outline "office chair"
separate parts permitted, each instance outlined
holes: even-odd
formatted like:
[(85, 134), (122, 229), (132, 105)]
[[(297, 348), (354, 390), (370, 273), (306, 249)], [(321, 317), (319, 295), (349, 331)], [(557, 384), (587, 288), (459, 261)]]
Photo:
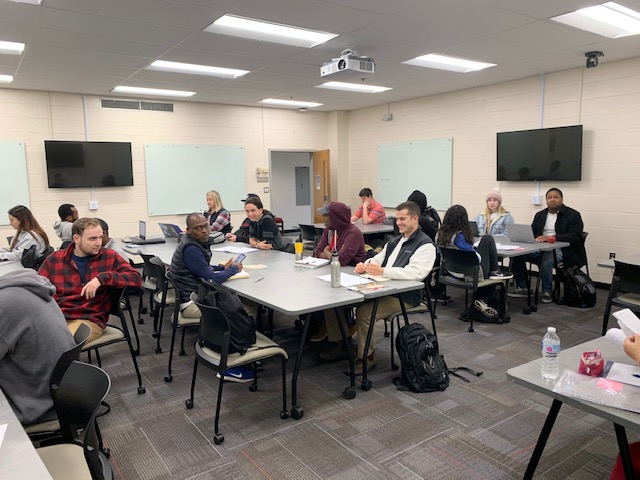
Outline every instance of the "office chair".
[[(478, 288), (494, 285), (501, 285), (500, 300), (501, 303), (500, 314), (504, 315), (506, 308), (506, 290), (509, 279), (501, 279), (493, 280), (480, 277), (480, 271), (481, 269), (476, 252), (472, 251), (466, 251), (452, 248), (440, 247), (441, 258), (440, 269), (438, 278), (438, 282), (452, 287), (465, 289), (465, 309), (467, 309), (469, 304), (468, 293), (472, 291), (471, 305), (475, 304)], [(470, 315), (468, 331), (473, 333), (473, 317)], [(450, 271), (460, 275), (464, 275), (464, 278), (459, 278), (450, 274)], [(504, 323), (499, 318), (496, 323)], [(435, 309), (437, 301), (433, 304)]]
[[(288, 418), (286, 390), (286, 370), (287, 352), (274, 342), (256, 331), (256, 341), (244, 354), (236, 353), (230, 353), (231, 347), (231, 332), (230, 321), (220, 309), (197, 303), (202, 313), (202, 318), (195, 348), (196, 354), (190, 393), (190, 398), (185, 401), (186, 409), (192, 409), (194, 405), (194, 394), (198, 365), (201, 361), (206, 367), (215, 371), (218, 375), (219, 379), (214, 428), (215, 432), (214, 443), (219, 446), (224, 440), (224, 436), (219, 431), (219, 420), (224, 381), (224, 374), (227, 369), (245, 365), (253, 365), (254, 373), (254, 380), (248, 389), (253, 392), (257, 390), (258, 386), (257, 372), (255, 370), (255, 362), (272, 357), (280, 357), (282, 369), (282, 409), (279, 416), (283, 419)], [(198, 296), (192, 292), (191, 297), (192, 301), (196, 302)]]
[(603, 319), (602, 335), (606, 334), (610, 314), (612, 306), (623, 308), (628, 308), (637, 314), (640, 313), (640, 266), (621, 262), (614, 260), (615, 267), (611, 286), (604, 312)]
[(98, 366), (101, 366), (101, 361), (99, 353), (99, 348), (121, 342), (126, 342), (128, 346), (137, 378), (138, 382), (137, 394), (143, 394), (147, 391), (142, 384), (142, 380), (131, 338), (123, 311), (122, 305), (130, 303), (127, 296), (127, 288), (122, 289), (114, 289), (112, 295), (110, 315), (109, 320), (116, 318), (120, 320), (120, 328), (110, 324), (103, 330), (102, 336), (85, 344), (82, 351), (87, 352), (89, 364), (91, 361), (91, 352), (95, 351)]
[[(65, 373), (73, 361), (79, 359), (82, 348), (86, 342), (91, 332), (90, 327), (82, 323), (73, 335), (76, 345), (62, 354), (53, 369), (50, 378), (49, 387), (52, 398), (54, 397), (57, 387), (60, 383)], [(60, 434), (60, 424), (58, 419), (29, 425), (25, 427), (25, 431), (33, 441), (41, 441), (46, 438)]]
[(36, 450), (54, 480), (63, 479), (112, 480), (114, 476), (109, 460), (100, 452), (98, 436), (96, 432), (96, 415), (99, 407), (110, 389), (110, 379), (104, 370), (89, 364), (73, 361), (69, 366), (56, 390), (54, 402), (61, 428), (62, 435), (65, 443), (40, 448)]

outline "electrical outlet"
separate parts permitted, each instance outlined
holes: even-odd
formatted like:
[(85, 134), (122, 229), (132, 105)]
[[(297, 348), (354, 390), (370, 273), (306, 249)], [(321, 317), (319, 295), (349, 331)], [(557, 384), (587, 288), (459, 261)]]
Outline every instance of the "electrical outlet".
[(96, 201), (90, 201), (89, 204), (89, 209), (92, 210), (98, 210), (98, 202)]
[(269, 187), (263, 187), (263, 193), (269, 193)]
[(610, 252), (609, 255), (609, 259), (615, 259), (616, 257), (616, 256), (615, 252)]

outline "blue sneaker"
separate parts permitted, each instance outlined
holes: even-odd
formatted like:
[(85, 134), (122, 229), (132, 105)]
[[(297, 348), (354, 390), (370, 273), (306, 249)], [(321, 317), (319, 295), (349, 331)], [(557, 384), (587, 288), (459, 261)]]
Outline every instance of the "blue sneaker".
[(237, 367), (228, 369), (224, 372), (223, 380), (227, 381), (239, 383), (244, 383), (253, 382), (255, 375), (253, 370), (240, 367)]

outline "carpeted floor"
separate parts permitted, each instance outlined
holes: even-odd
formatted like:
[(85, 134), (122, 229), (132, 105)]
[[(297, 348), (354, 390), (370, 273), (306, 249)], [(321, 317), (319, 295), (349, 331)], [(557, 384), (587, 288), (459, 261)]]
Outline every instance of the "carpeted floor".
[[(349, 380), (342, 374), (347, 362), (319, 363), (318, 354), (323, 344), (307, 344), (299, 384), (299, 403), (304, 409), (304, 418), (280, 420), (281, 398), (278, 362), (266, 361), (257, 392), (249, 392), (247, 384), (225, 384), (221, 413), (221, 431), (226, 438), (219, 447), (212, 442), (217, 380), (210, 370), (199, 368), (194, 409), (185, 409), (193, 368), (195, 332), (187, 332), (186, 356), (174, 355), (173, 381), (165, 384), (170, 334), (162, 336), (163, 353), (156, 354), (149, 315), (139, 328), (142, 346), (138, 359), (147, 393), (138, 396), (133, 366), (124, 343), (102, 351), (103, 367), (112, 378), (112, 388), (107, 398), (112, 410), (99, 421), (117, 478), (129, 479), (421, 479), (521, 479), (552, 400), (507, 381), (506, 370), (539, 357), (541, 339), (549, 325), (556, 326), (564, 348), (599, 336), (606, 293), (600, 289), (597, 307), (590, 309), (574, 309), (553, 304), (540, 306), (538, 313), (522, 315), (523, 299), (511, 299), (511, 324), (476, 324), (475, 333), (467, 332), (467, 324), (457, 320), (465, 299), (452, 289), (454, 300), (446, 306), (438, 305), (437, 328), (441, 351), (450, 367), (464, 365), (485, 372), (479, 379), (470, 375), (468, 384), (453, 376), (446, 392), (416, 394), (398, 391), (391, 382), (398, 373), (389, 368), (390, 341), (383, 336), (383, 321), (376, 324), (378, 367), (370, 373), (374, 388), (367, 392), (358, 389), (356, 398), (348, 401), (341, 395)], [(567, 406), (563, 406), (535, 476), (540, 479), (607, 479), (618, 451), (612, 424)], [(297, 350), (300, 331), (293, 326), (294, 318), (276, 316), (276, 339), (291, 354)], [(410, 318), (431, 327), (428, 315), (414, 315)], [(630, 442), (639, 438), (629, 431)], [(289, 379), (294, 362), (289, 360)]]

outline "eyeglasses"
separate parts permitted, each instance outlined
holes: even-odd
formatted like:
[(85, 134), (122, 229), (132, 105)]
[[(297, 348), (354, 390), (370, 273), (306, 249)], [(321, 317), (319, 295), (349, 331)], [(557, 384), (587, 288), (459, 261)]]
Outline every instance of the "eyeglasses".
[(209, 229), (209, 224), (207, 223), (208, 224), (197, 225), (189, 227), (187, 228), (190, 230), (198, 231), (207, 230)]

